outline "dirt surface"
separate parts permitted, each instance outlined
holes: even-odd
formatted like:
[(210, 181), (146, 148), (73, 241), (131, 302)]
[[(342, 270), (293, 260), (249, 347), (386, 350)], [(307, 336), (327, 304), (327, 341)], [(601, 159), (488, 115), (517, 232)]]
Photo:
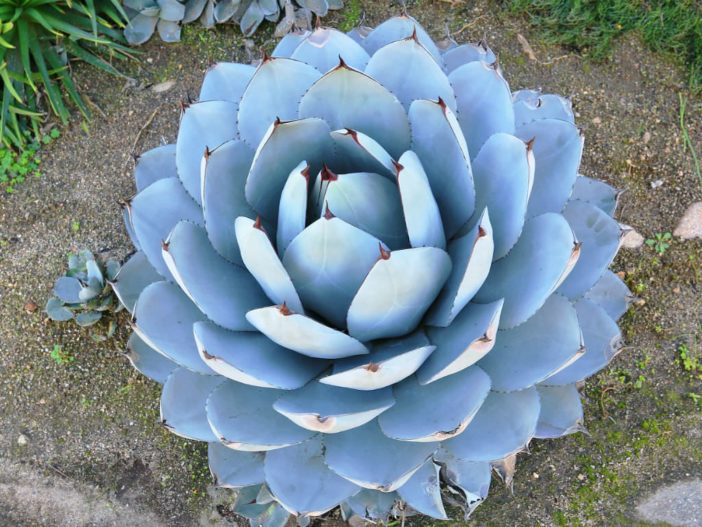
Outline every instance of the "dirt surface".
[[(270, 24), (247, 43), (232, 26), (206, 32), (195, 25), (185, 27), (183, 43), (165, 45), (156, 39), (144, 46), (139, 65), (124, 65), (133, 84), (76, 64), (76, 79), (93, 104), (95, 119), (84, 129), (78, 116), (57, 141), (42, 150), (42, 177), (21, 184), (15, 194), (0, 196), (0, 525), (26, 526), (119, 525), (219, 525), (237, 522), (228, 512), (231, 494), (211, 489), (204, 444), (179, 439), (158, 424), (159, 387), (134, 371), (121, 353), (129, 333), (127, 315), (120, 314), (115, 338), (100, 343), (74, 324), (49, 322), (41, 309), (50, 294), (54, 279), (65, 271), (67, 251), (84, 248), (122, 259), (132, 250), (122, 224), (118, 200), (134, 193), (131, 155), (175, 139), (181, 102), (195, 97), (206, 68), (214, 60), (249, 61), (274, 48)], [(621, 252), (614, 264), (640, 300), (621, 321), (628, 348), (585, 386), (585, 418), (590, 434), (532, 443), (530, 454), (519, 455), (513, 494), (494, 479), (489, 498), (471, 517), (470, 525), (650, 525), (637, 515), (637, 503), (665, 485), (702, 478), (702, 376), (700, 268), (702, 241), (673, 239), (661, 255), (651, 244)], [(524, 21), (512, 19), (491, 2), (435, 1), (415, 1), (409, 9), (436, 40), (445, 37), (447, 28), (459, 43), (485, 37), (496, 52), (512, 89), (540, 87), (547, 93), (572, 94), (578, 124), (584, 128), (586, 143), (581, 172), (625, 190), (615, 217), (650, 239), (674, 230), (687, 205), (702, 200), (702, 190), (689, 151), (683, 152), (678, 93), (687, 96), (682, 74), (664, 58), (644, 50), (634, 35), (620, 41), (611, 64), (589, 64), (564, 49), (543, 46), (532, 37)], [(689, 97), (685, 121), (697, 152), (702, 154), (701, 99)], [(368, 25), (376, 25), (398, 11), (395, 2), (359, 2)], [(354, 21), (348, 10), (325, 19), (330, 26)], [(71, 358), (59, 364), (49, 354), (56, 344)], [(517, 36), (527, 38), (538, 60), (530, 60)], [(157, 93), (148, 86), (174, 80), (172, 88)], [(32, 313), (24, 308), (29, 301), (41, 307)], [(451, 510), (454, 522), (462, 522), (461, 511)]]

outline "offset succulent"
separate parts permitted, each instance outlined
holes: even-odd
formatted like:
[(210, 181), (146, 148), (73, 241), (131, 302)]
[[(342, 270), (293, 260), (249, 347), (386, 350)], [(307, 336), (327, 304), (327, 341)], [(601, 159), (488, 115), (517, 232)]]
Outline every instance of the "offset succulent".
[(244, 35), (251, 36), (264, 20), (275, 22), (279, 20), (282, 12), (285, 16), (276, 33), (286, 34), (293, 26), (310, 27), (311, 12), (318, 16), (326, 16), (328, 9), (340, 9), (343, 5), (342, 0), (295, 0), (300, 7), (296, 9), (290, 0), (124, 0), (124, 7), (130, 21), (124, 31), (125, 37), (130, 44), (138, 45), (148, 41), (156, 29), (163, 41), (170, 42), (179, 42), (182, 25), (199, 19), (204, 27), (212, 27), (217, 23), (222, 23), (233, 20), (238, 22)]
[[(68, 258), (68, 270), (65, 275), (58, 278), (55, 282), (53, 292), (55, 296), (49, 299), (46, 305), (46, 312), (53, 321), (65, 321), (73, 319), (81, 326), (90, 326), (98, 322), (105, 311), (118, 311), (122, 306), (114, 294), (109, 282), (115, 279), (119, 272), (120, 267), (118, 262), (114, 260), (109, 260), (105, 263), (98, 259), (87, 249), (79, 252), (70, 254)], [(111, 324), (107, 337), (111, 336), (115, 326)]]
[(289, 34), (258, 67), (223, 62), (207, 71), (198, 102), (185, 107), (176, 143), (143, 153), (135, 170), (137, 193), (124, 209), (126, 224), (138, 251), (124, 266), (113, 287), (134, 317), (129, 356), (137, 369), (162, 384), (161, 413), (164, 424), (178, 435), (209, 442), (210, 469), (221, 486), (240, 488), (237, 511), (257, 525), (281, 525), (292, 513), (302, 521), (340, 505), (344, 516), (386, 520), (391, 514), (416, 512), (445, 519), (440, 492), (441, 481), (471, 510), (487, 496), (492, 466), (510, 479), (516, 455), (534, 438), (559, 437), (582, 429), (583, 413), (576, 384), (604, 367), (619, 350), (620, 332), (615, 321), (628, 309), (629, 290), (608, 267), (618, 249), (621, 231), (613, 217), (617, 194), (610, 186), (577, 174), (583, 143), (567, 98), (530, 91), (510, 92), (491, 51), (482, 44), (451, 45), (441, 50), (415, 20), (403, 13), (373, 29), (344, 33), (327, 28)]

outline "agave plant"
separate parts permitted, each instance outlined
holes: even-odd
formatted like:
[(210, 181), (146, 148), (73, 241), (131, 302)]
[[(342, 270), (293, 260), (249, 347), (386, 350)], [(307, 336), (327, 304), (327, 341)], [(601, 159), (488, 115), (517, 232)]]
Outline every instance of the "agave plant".
[(493, 466), (510, 479), (516, 455), (534, 438), (552, 438), (582, 430), (583, 413), (576, 384), (605, 366), (619, 350), (620, 332), (615, 321), (628, 309), (628, 288), (607, 268), (618, 248), (621, 230), (613, 215), (617, 195), (611, 187), (578, 174), (583, 142), (567, 98), (530, 91), (511, 92), (485, 44), (452, 45), (441, 50), (414, 19), (403, 13), (370, 31), (341, 32), (328, 28), (288, 34), (258, 67), (224, 62), (207, 71), (198, 102), (185, 107), (176, 143), (145, 152), (136, 165), (137, 192), (124, 209), (127, 228), (138, 250), (115, 280), (114, 289), (134, 317), (129, 354), (135, 367), (163, 385), (160, 410), (164, 425), (181, 436), (209, 442), (209, 464), (218, 484), (239, 489), (238, 511), (257, 525), (279, 525), (292, 513), (302, 521), (340, 505), (343, 515), (382, 520), (403, 510), (446, 519), (440, 493), (442, 481), (471, 510), (487, 496)]
[(340, 9), (343, 4), (341, 0), (296, 0), (300, 7), (296, 9), (290, 0), (124, 0), (125, 8), (128, 14), (130, 21), (125, 30), (125, 37), (130, 44), (137, 45), (147, 42), (156, 29), (164, 42), (179, 42), (182, 24), (189, 23), (199, 19), (204, 27), (212, 27), (217, 23), (222, 23), (232, 20), (239, 22), (243, 35), (251, 36), (265, 19), (276, 23), (281, 16), (281, 12), (286, 13), (280, 29), (284, 35), (294, 26), (309, 27), (311, 14), (324, 17), (329, 9)]
[[(53, 292), (55, 296), (48, 300), (45, 309), (50, 318), (55, 321), (63, 321), (74, 320), (79, 326), (90, 326), (95, 324), (102, 318), (102, 314), (107, 311), (118, 311), (123, 307), (114, 294), (109, 282), (117, 277), (120, 267), (118, 262), (114, 260), (109, 260), (105, 263), (98, 259), (88, 249), (68, 255), (68, 270), (65, 275), (58, 278), (55, 282)], [(112, 323), (105, 338), (111, 337), (116, 326)], [(100, 340), (104, 338), (93, 336)]]

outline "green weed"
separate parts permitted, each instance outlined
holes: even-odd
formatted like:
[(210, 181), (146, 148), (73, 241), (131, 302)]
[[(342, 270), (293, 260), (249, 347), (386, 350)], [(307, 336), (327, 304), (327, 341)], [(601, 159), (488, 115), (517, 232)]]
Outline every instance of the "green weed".
[(652, 246), (658, 254), (663, 255), (670, 246), (669, 242), (672, 238), (670, 231), (665, 233), (655, 233), (655, 238), (650, 238), (645, 241), (646, 244)]
[(55, 360), (58, 365), (66, 364), (70, 364), (74, 362), (74, 357), (69, 353), (63, 350), (61, 345), (54, 345), (53, 349), (50, 354), (51, 358)]
[(689, 149), (692, 155), (694, 162), (696, 174), (701, 186), (702, 184), (702, 175), (699, 161), (695, 150), (689, 136), (684, 120), (687, 99), (683, 98), (682, 93), (679, 93), (680, 109), (680, 125), (683, 137), (683, 154)]
[(606, 2), (597, 0), (511, 0), (508, 4), (512, 12), (526, 15), (544, 41), (569, 47), (594, 60), (610, 59), (613, 41), (626, 32), (636, 31), (648, 47), (655, 51), (665, 53), (687, 68), (690, 88), (697, 93), (702, 89), (702, 19), (700, 3), (695, 0), (611, 0)]
[(349, 0), (343, 13), (343, 19), (339, 26), (340, 30), (347, 32), (356, 27), (361, 23), (361, 18), (362, 12), (360, 0)]

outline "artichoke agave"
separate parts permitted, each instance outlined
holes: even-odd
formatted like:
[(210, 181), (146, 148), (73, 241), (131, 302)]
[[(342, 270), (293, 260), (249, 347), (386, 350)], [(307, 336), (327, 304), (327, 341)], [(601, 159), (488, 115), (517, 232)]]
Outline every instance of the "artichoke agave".
[(124, 31), (126, 40), (133, 45), (139, 45), (149, 40), (156, 29), (164, 42), (175, 42), (180, 40), (182, 24), (189, 23), (199, 19), (204, 27), (209, 27), (232, 20), (237, 21), (244, 35), (251, 36), (265, 19), (274, 22), (278, 20), (284, 11), (285, 17), (280, 26), (285, 34), (295, 25), (310, 26), (311, 12), (318, 16), (326, 16), (328, 9), (341, 9), (343, 0), (295, 0), (300, 7), (296, 10), (291, 0), (124, 0), (124, 6), (129, 22)]
[(216, 64), (206, 74), (198, 102), (185, 107), (176, 143), (145, 152), (136, 164), (137, 193), (124, 209), (126, 224), (138, 251), (123, 267), (113, 287), (134, 317), (129, 355), (136, 368), (162, 384), (162, 423), (179, 435), (209, 442), (209, 465), (219, 485), (240, 488), (237, 510), (258, 525), (283, 523), (291, 513), (304, 520), (340, 505), (344, 516), (383, 519), (400, 510), (446, 518), (439, 490), (442, 481), (472, 509), (487, 496), (492, 466), (510, 475), (515, 456), (534, 438), (553, 438), (581, 430), (583, 415), (576, 383), (603, 368), (619, 350), (620, 332), (615, 322), (628, 308), (629, 290), (607, 267), (618, 249), (621, 231), (613, 217), (617, 194), (610, 186), (577, 174), (583, 145), (568, 99), (529, 91), (511, 92), (490, 50), (483, 44), (453, 45), (441, 50), (414, 19), (403, 13), (373, 29), (344, 33), (328, 28), (288, 34), (258, 67), (231, 63)]

